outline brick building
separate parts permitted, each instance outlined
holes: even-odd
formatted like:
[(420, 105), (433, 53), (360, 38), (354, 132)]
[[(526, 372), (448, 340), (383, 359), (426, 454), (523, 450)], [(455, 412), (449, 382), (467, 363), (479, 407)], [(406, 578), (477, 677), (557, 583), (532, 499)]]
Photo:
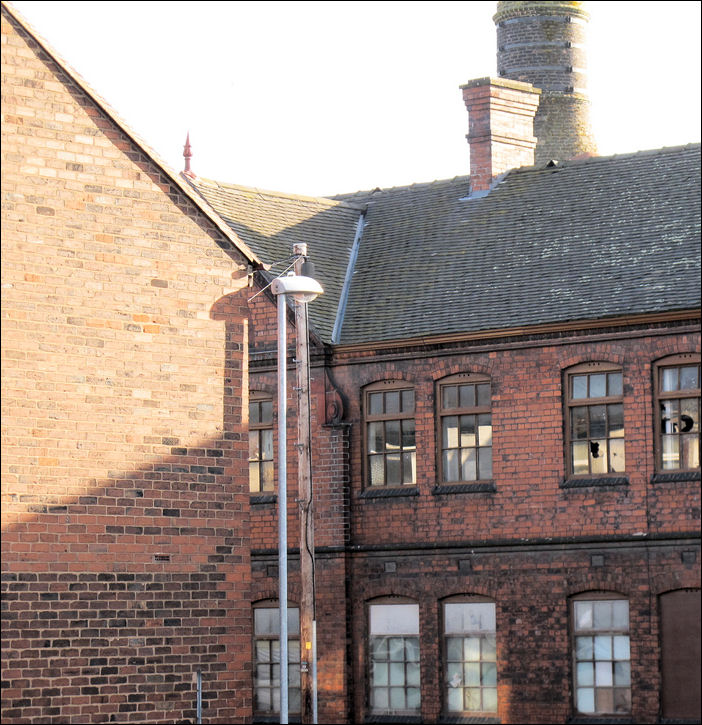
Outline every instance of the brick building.
[[(209, 230), (211, 251), (229, 270), (263, 261), (248, 292), (249, 495), (234, 488), (242, 532), (225, 532), (212, 559), (199, 565), (219, 574), (234, 565), (245, 582), (234, 592), (221, 586), (240, 620), (221, 614), (239, 639), (240, 661), (215, 649), (223, 670), (205, 669), (219, 685), (228, 677), (239, 679), (230, 689), (212, 686), (204, 721), (227, 722), (225, 710), (212, 709), (232, 693), (242, 717), (255, 721), (277, 721), (276, 630), (277, 595), (276, 329), (273, 295), (266, 287), (290, 263), (293, 245), (306, 243), (326, 293), (309, 305), (316, 615), (318, 633), (319, 722), (699, 722), (699, 415), (700, 415), (699, 144), (598, 159), (588, 125), (582, 26), (588, 20), (580, 2), (498, 3), (498, 77), (468, 81), (461, 89), (469, 112), (470, 177), (315, 199), (197, 178), (164, 176), (190, 220)], [(181, 702), (127, 662), (108, 661), (128, 682), (98, 684), (83, 714), (114, 714), (113, 721), (167, 718), (164, 708), (146, 711), (146, 702)], [(142, 665), (157, 679), (180, 657), (172, 671), (192, 703), (193, 689), (185, 689), (203, 647), (217, 648), (228, 633), (157, 631), (142, 646), (153, 648)], [(53, 592), (37, 570), (24, 566), (34, 529), (10, 530), (19, 549), (10, 559), (9, 612), (61, 612), (40, 599)], [(51, 697), (32, 684), (33, 660), (20, 653), (47, 640), (40, 628), (11, 640), (9, 653), (25, 667), (6, 676), (17, 699)], [(298, 496), (288, 485), (289, 606), (300, 602)], [(289, 481), (296, 473), (296, 385), (291, 380), (288, 395)], [(291, 647), (291, 717), (300, 710), (295, 626)], [(206, 580), (156, 579), (156, 572), (184, 572), (143, 561), (143, 573), (155, 581), (187, 584)], [(108, 553), (133, 542), (144, 558), (144, 539), (120, 529)], [(191, 535), (169, 522), (173, 558)], [(180, 440), (162, 452), (168, 466), (184, 447), (182, 432), (160, 432)], [(188, 350), (188, 328), (173, 325), (173, 346)], [(63, 552), (55, 553), (75, 587), (83, 582)], [(114, 708), (122, 692), (138, 707), (120, 713)], [(181, 280), (207, 297), (200, 275)], [(217, 478), (200, 491), (216, 505)], [(234, 534), (243, 545), (216, 559)], [(7, 486), (19, 501), (27, 478)], [(179, 407), (157, 422), (177, 426)], [(213, 392), (201, 374), (186, 383)], [(234, 245), (226, 255), (211, 234)], [(162, 384), (156, 370), (149, 384), (155, 392)], [(217, 413), (203, 413), (203, 430)], [(183, 614), (183, 630), (197, 625)]]
[(247, 267), (258, 259), (179, 177), (168, 170), (89, 87), (11, 9), (2, 4), (2, 446), (2, 718), (4, 722), (173, 722), (195, 720), (198, 671), (209, 722), (244, 722), (249, 715), (251, 695), (250, 649), (248, 478), (246, 458), (247, 370)]

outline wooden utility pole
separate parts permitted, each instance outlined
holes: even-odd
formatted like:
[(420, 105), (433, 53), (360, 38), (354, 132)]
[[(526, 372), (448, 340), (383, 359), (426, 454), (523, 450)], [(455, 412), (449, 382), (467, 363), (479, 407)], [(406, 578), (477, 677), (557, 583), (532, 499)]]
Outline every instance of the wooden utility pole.
[[(307, 304), (296, 302), (295, 309), (296, 335), (296, 358), (298, 405), (298, 498), (300, 517), (300, 565), (301, 587), (300, 615), (301, 699), (301, 723), (316, 723), (316, 637), (314, 575), (314, 533), (310, 450), (309, 343)], [(298, 244), (293, 246), (293, 253), (299, 257), (294, 266), (296, 275), (302, 274), (303, 257), (307, 254), (307, 244)]]

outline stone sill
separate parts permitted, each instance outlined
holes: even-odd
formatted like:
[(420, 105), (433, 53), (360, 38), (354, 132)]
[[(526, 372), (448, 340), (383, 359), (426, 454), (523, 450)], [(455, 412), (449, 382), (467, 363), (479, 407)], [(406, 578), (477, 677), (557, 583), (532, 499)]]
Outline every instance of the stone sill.
[(494, 480), (484, 480), (473, 483), (441, 484), (436, 484), (432, 490), (432, 495), (452, 494), (467, 493), (471, 494), (482, 493), (493, 493), (497, 490)]
[(700, 481), (700, 470), (695, 471), (679, 471), (659, 472), (652, 475), (651, 480), (652, 484), (672, 482), (691, 482)]
[(277, 502), (277, 494), (250, 494), (250, 505), (259, 505), (275, 503)]
[(404, 487), (386, 487), (370, 488), (363, 491), (359, 496), (359, 498), (366, 499), (377, 499), (410, 496), (418, 496), (419, 492), (415, 483)]
[(559, 487), (563, 489), (594, 488), (617, 486), (629, 486), (629, 480), (627, 476), (599, 476), (601, 477), (581, 478), (569, 478), (564, 480)]

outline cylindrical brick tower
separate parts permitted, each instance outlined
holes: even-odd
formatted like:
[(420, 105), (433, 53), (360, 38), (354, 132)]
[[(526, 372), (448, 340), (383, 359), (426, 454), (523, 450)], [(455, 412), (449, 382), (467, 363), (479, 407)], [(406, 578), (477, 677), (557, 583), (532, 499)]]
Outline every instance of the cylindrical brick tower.
[(535, 153), (535, 164), (542, 164), (552, 159), (569, 159), (579, 155), (596, 153), (596, 145), (590, 123), (590, 104), (587, 93), (585, 34), (589, 15), (583, 8), (583, 2), (567, 2), (558, 0), (553, 2), (539, 1), (502, 1), (497, 3), (497, 11), (493, 19), (497, 27), (497, 68), (499, 77), (533, 84), (542, 91), (539, 107), (534, 120), (534, 135), (538, 138)]

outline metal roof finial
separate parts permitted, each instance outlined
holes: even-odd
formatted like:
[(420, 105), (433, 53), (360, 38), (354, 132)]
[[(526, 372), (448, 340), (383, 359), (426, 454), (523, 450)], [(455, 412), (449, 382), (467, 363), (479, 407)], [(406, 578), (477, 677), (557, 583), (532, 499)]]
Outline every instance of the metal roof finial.
[(184, 148), (183, 154), (185, 161), (185, 166), (183, 174), (192, 178), (196, 176), (190, 167), (190, 160), (192, 157), (192, 152), (190, 144), (189, 135), (189, 130), (186, 136), (186, 140)]

